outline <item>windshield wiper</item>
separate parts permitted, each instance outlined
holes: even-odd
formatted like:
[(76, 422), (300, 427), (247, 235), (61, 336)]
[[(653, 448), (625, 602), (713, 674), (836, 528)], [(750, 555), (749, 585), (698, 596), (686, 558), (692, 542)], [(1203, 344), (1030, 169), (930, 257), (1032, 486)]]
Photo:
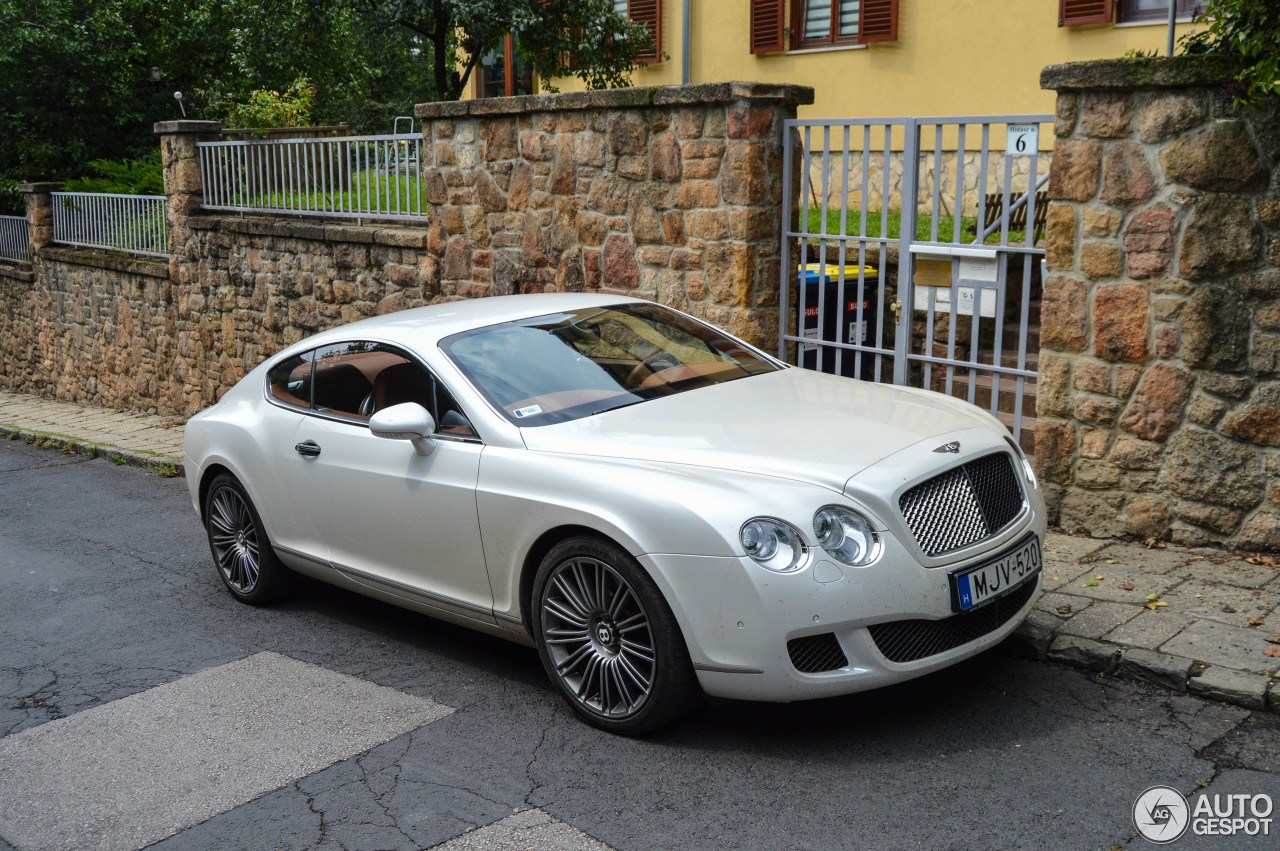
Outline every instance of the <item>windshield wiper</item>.
[(594, 416), (609, 411), (617, 410), (647, 401), (645, 398), (640, 398), (617, 405), (606, 407), (593, 411), (586, 416)]

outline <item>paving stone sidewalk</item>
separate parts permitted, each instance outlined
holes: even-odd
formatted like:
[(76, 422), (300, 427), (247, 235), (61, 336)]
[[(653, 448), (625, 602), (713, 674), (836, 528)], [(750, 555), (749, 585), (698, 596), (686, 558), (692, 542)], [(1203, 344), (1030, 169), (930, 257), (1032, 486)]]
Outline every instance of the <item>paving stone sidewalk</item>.
[(1044, 543), (1044, 594), (1013, 640), (1031, 655), (1108, 675), (1133, 679), (1258, 710), (1280, 711), (1280, 576), (1280, 572), (1270, 556), (1242, 555), (1210, 549), (1161, 548), (1050, 533)]
[(0, 436), (19, 439), (90, 456), (101, 456), (136, 466), (160, 469), (166, 473), (181, 472), (183, 419), (107, 410), (20, 394), (0, 391)]
[[(1010, 641), (1023, 653), (1112, 676), (1126, 677), (1259, 710), (1280, 711), (1280, 570), (1269, 557), (1241, 555), (1208, 549), (1159, 548), (1051, 533), (1044, 543), (1044, 593), (1035, 610)], [(0, 433), (63, 449), (161, 470), (165, 474), (181, 474), (182, 420), (111, 411), (0, 391)]]

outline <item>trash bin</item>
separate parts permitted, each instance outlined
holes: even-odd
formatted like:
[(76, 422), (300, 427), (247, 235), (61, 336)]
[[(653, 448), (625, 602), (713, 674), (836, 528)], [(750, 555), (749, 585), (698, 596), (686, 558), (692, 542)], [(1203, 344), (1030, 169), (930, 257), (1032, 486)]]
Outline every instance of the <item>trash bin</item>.
[[(858, 322), (858, 265), (844, 266), (844, 301), (839, 303), (840, 266), (812, 263), (797, 269), (797, 287), (804, 285), (804, 316), (800, 317), (800, 300), (798, 294), (795, 300), (797, 311), (797, 336), (828, 341), (865, 345), (874, 340), (878, 307), (878, 273), (874, 267), (863, 267), (862, 322)], [(875, 354), (862, 352), (860, 370), (857, 365), (858, 355), (856, 351), (837, 347), (801, 343), (799, 366), (828, 373), (871, 380), (875, 379)]]

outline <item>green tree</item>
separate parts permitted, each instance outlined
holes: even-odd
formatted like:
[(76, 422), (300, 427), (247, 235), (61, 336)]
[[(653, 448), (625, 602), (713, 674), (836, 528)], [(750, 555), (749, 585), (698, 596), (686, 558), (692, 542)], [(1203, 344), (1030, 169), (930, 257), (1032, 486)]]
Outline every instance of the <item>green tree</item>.
[(328, 122), (346, 121), (358, 132), (389, 132), (394, 115), (411, 113), (413, 104), (437, 97), (416, 36), (391, 22), (369, 17), (360, 0), (0, 0), (0, 116), (7, 130), (0, 138), (0, 179), (74, 178), (88, 173), (90, 161), (136, 159), (156, 149), (153, 122), (182, 117), (172, 93), (182, 90), (190, 117), (224, 119), (235, 104), (246, 102), (256, 89), (286, 91), (301, 74), (316, 86), (313, 116)]
[(553, 90), (552, 78), (578, 76), (590, 89), (626, 85), (638, 56), (654, 47), (653, 35), (644, 27), (615, 12), (611, 0), (364, 0), (364, 7), (370, 18), (396, 24), (421, 39), (421, 55), (430, 63), (434, 90), (445, 100), (460, 98), (481, 57), (501, 48), (506, 34), (513, 34), (517, 53), (528, 62), (547, 90)]
[(1272, 0), (1209, 0), (1202, 15), (1196, 21), (1206, 27), (1189, 34), (1181, 40), (1185, 52), (1192, 54), (1218, 54), (1237, 58), (1243, 66), (1235, 79), (1239, 87), (1235, 97), (1238, 103), (1256, 105), (1280, 91), (1280, 4)]
[[(315, 87), (310, 116), (318, 123), (348, 122), (356, 133), (391, 132), (395, 116), (411, 114), (414, 103), (460, 97), (481, 56), (501, 46), (504, 35), (515, 34), (518, 51), (550, 89), (552, 78), (577, 75), (590, 87), (625, 85), (637, 54), (653, 47), (650, 33), (613, 12), (611, 0), (0, 0), (0, 117), (7, 131), (0, 138), (0, 187), (24, 180), (77, 178), (93, 174), (92, 162), (138, 160), (157, 149), (152, 123), (182, 117), (172, 93), (182, 91), (188, 117), (230, 121), (236, 106), (250, 104), (256, 92), (285, 92), (301, 76)], [(0, 206), (13, 213), (21, 199), (0, 193)]]

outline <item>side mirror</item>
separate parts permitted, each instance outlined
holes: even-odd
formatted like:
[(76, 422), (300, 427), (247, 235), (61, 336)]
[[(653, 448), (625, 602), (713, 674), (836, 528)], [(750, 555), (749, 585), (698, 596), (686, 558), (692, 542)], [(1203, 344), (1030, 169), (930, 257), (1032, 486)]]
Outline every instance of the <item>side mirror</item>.
[(418, 403), (409, 402), (392, 406), (374, 413), (367, 422), (370, 432), (376, 436), (389, 439), (402, 439), (410, 441), (418, 455), (425, 456), (430, 455), (434, 448), (430, 440), (436, 429), (436, 424), (430, 413)]

